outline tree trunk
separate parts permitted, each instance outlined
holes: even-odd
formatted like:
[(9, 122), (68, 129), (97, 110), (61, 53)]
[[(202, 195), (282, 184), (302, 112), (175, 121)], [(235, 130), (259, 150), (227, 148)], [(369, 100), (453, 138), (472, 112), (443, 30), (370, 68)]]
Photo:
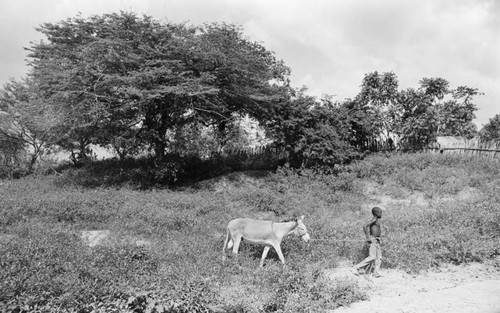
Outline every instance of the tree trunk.
[(166, 146), (165, 142), (160, 140), (156, 140), (155, 145), (155, 158), (158, 160), (163, 160), (165, 157), (165, 152)]

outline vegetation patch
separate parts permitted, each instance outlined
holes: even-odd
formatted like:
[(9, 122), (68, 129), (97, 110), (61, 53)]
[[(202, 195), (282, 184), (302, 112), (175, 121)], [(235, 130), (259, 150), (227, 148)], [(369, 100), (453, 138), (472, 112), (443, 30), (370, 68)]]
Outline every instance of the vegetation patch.
[[(0, 186), (3, 200), (0, 204), (0, 310), (10, 312), (92, 312), (126, 311), (131, 312), (317, 312), (336, 308), (367, 298), (362, 288), (349, 279), (332, 282), (325, 272), (337, 268), (339, 262), (355, 264), (365, 256), (362, 226), (370, 216), (370, 209), (384, 199), (382, 250), (384, 255), (382, 268), (395, 268), (414, 273), (448, 263), (459, 264), (492, 260), (500, 256), (500, 196), (500, 166), (499, 162), (455, 156), (424, 154), (374, 155), (341, 169), (339, 173), (328, 175), (283, 168), (276, 172), (235, 174), (224, 180), (227, 188), (215, 191), (211, 184), (203, 182), (174, 191), (162, 189), (137, 190), (133, 188), (83, 188), (74, 184), (61, 185), (57, 176), (32, 176), (5, 182)], [(313, 240), (307, 244), (295, 237), (286, 237), (282, 247), (288, 265), (283, 269), (274, 251), (270, 252), (263, 269), (258, 268), (262, 248), (242, 242), (239, 257), (222, 262), (222, 246), (227, 222), (234, 217), (259, 217), (277, 221), (289, 219), (302, 213)], [(107, 242), (90, 247), (81, 237), (82, 231), (109, 230), (111, 235)], [(421, 195), (423, 202), (402, 201), (414, 195)], [(137, 244), (139, 239), (149, 244)]]

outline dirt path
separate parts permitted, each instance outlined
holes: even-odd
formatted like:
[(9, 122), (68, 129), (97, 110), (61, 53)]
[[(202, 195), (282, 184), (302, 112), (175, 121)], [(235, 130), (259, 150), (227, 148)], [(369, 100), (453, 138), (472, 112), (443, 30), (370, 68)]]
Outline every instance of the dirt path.
[(382, 278), (373, 278), (362, 275), (357, 277), (350, 273), (349, 269), (345, 267), (330, 273), (331, 279), (354, 279), (369, 294), (369, 300), (355, 303), (348, 307), (342, 307), (330, 312), (335, 313), (423, 313), (440, 312), (451, 313), (500, 313), (500, 272), (492, 266), (477, 264), (472, 264), (465, 266), (449, 266), (441, 268), (439, 272), (434, 271), (422, 275), (412, 276), (397, 270), (384, 270)]

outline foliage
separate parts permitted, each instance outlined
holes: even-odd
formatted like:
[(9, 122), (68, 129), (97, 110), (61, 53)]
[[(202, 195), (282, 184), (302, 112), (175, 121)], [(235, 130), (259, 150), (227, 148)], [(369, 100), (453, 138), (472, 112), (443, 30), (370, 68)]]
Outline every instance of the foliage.
[(11, 136), (7, 136), (0, 132), (0, 178), (10, 178), (19, 177), (21, 173), (24, 173), (25, 164), (26, 156), (26, 151), (24, 148), (23, 142), (19, 139)]
[[(388, 223), (388, 228), (393, 229), (393, 233), (387, 240), (389, 263), (396, 264), (409, 271), (424, 267), (437, 266), (442, 263), (448, 263), (459, 264), (473, 262), (480, 262), (496, 256), (499, 252), (498, 247), (499, 240), (496, 220), (499, 216), (491, 204), (479, 205), (479, 209), (473, 210), (470, 203), (456, 205), (452, 211), (443, 204), (437, 205), (430, 210), (425, 210), (421, 208), (416, 208), (404, 216), (399, 215)], [(402, 229), (398, 229), (400, 225), (405, 225)]]
[(431, 98), (422, 92), (411, 88), (400, 92), (398, 99), (398, 116), (396, 120), (396, 133), (400, 134), (401, 140), (406, 148), (415, 149), (419, 149), (426, 146), (430, 143), (435, 141), (439, 123), (436, 109), (432, 102)]
[(488, 124), (484, 125), (479, 134), (480, 134), (481, 140), (487, 141), (496, 140), (500, 140), (500, 114), (496, 114), (493, 118), (490, 118)]
[[(33, 126), (23, 133), (35, 139), (29, 141), (34, 150), (30, 170), (43, 150), (56, 145), (70, 151), (74, 164), (80, 166), (89, 161), (90, 144), (112, 147), (121, 160), (153, 151), (160, 164), (169, 154), (190, 155), (207, 158), (211, 152), (247, 145), (237, 122), (243, 117), (248, 117), (260, 123), (277, 146), (286, 147), (292, 167), (314, 168), (320, 171), (333, 172), (334, 166), (352, 161), (362, 155), (368, 143), (381, 138), (398, 137), (405, 148), (418, 149), (434, 141), (437, 135), (459, 135), (471, 137), (476, 131), (472, 122), (476, 108), (471, 99), (480, 92), (464, 85), (452, 90), (443, 78), (423, 78), (419, 89), (398, 90), (398, 79), (394, 73), (367, 73), (363, 79), (360, 92), (353, 100), (336, 104), (329, 95), (319, 101), (305, 94), (305, 90), (291, 90), (289, 81), (290, 69), (262, 45), (245, 38), (241, 28), (231, 24), (208, 24), (197, 26), (159, 22), (150, 17), (121, 12), (86, 18), (79, 16), (58, 22), (42, 24), (37, 30), (47, 37), (47, 42), (34, 43), (28, 48), (31, 68), (27, 80), (7, 85), (2, 107), (16, 108), (6, 113), (11, 125)], [(13, 122), (19, 114), (30, 118)], [(451, 100), (442, 100), (451, 95)]]
[[(418, 89), (409, 88), (400, 92), (396, 103), (392, 112), (394, 115), (394, 127), (395, 131), (400, 137), (404, 147), (411, 149), (419, 149), (435, 141), (437, 136), (461, 136), (469, 138), (473, 137), (477, 132), (475, 124), (472, 122), (475, 117), (474, 113), (477, 109), (476, 105), (472, 103), (473, 97), (481, 94), (477, 89), (464, 86), (460, 86), (455, 89), (449, 89), (449, 82), (442, 78), (425, 78), (420, 81), (421, 87)], [(442, 101), (446, 96), (451, 96), (450, 100)]]
[(475, 117), (474, 113), (477, 109), (476, 105), (472, 103), (473, 96), (482, 95), (476, 88), (472, 88), (465, 86), (460, 86), (455, 89), (450, 91), (453, 99), (444, 103), (438, 107), (441, 125), (440, 124), (439, 135), (450, 136), (460, 136), (468, 138), (471, 138), (477, 134), (477, 126), (472, 122)]
[[(58, 111), (50, 102), (46, 102), (41, 96), (40, 89), (36, 82), (29, 79), (21, 81), (12, 81), (6, 84), (0, 95), (0, 133), (8, 142), (7, 146), (2, 145), (2, 149), (18, 151), (22, 148), (27, 156), (26, 164), (21, 165), (26, 172), (31, 173), (34, 169), (35, 164), (43, 154), (47, 152), (60, 135), (57, 130), (57, 124), (61, 117)], [(19, 152), (14, 154), (19, 155)]]
[(392, 72), (380, 74), (376, 71), (365, 75), (361, 87), (361, 91), (354, 99), (345, 101), (342, 105), (347, 109), (351, 126), (351, 137), (350, 144), (358, 148), (364, 148), (367, 142), (394, 137), (399, 138), (399, 144), (404, 149), (418, 150), (435, 141), (437, 136), (462, 136), (470, 138), (477, 133), (475, 125), (472, 121), (475, 117), (474, 113), (477, 109), (472, 101), (473, 97), (480, 94), (477, 89), (464, 86), (460, 86), (455, 89), (450, 89), (449, 82), (442, 78), (423, 78), (418, 89), (410, 88), (398, 91), (398, 80), (396, 75)]
[[(458, 135), (470, 138), (476, 134), (473, 97), (481, 94), (477, 89), (464, 86), (452, 89), (444, 78), (423, 78), (418, 89), (398, 90), (398, 77), (393, 73), (368, 72), (363, 78), (360, 91), (354, 98), (341, 103), (334, 102), (331, 95), (318, 100), (306, 94), (306, 90), (293, 90), (290, 86), (290, 68), (262, 45), (245, 37), (242, 28), (233, 24), (217, 23), (192, 26), (155, 20), (150, 16), (121, 12), (84, 18), (80, 15), (54, 23), (44, 23), (36, 29), (46, 37), (45, 41), (30, 44), (28, 57), (30, 70), (26, 79), (6, 85), (0, 97), (3, 122), (0, 128), (3, 138), (11, 138), (9, 145), (20, 140), (31, 147), (24, 152), (31, 156), (26, 171), (31, 172), (38, 159), (47, 149), (59, 147), (71, 152), (71, 158), (76, 167), (91, 162), (90, 144), (113, 148), (120, 160), (147, 154), (153, 155), (157, 164), (167, 164), (166, 170), (152, 169), (166, 182), (176, 181), (182, 170), (178, 160), (166, 160), (173, 154), (182, 156), (193, 155), (206, 159), (214, 151), (222, 151), (248, 145), (237, 123), (244, 117), (259, 123), (267, 132), (263, 142), (274, 140), (275, 145), (285, 148), (289, 155), (289, 164), (296, 168), (312, 168), (320, 172), (335, 172), (334, 167), (359, 158), (375, 140), (398, 137), (404, 149), (419, 149), (433, 142), (438, 135)], [(3, 154), (13, 158), (11, 149)]]
[(449, 92), (449, 82), (446, 80), (442, 78), (423, 78), (420, 82), (419, 81), (421, 90), (423, 90), (424, 94), (432, 98), (436, 98), (440, 100)]
[(60, 125), (68, 136), (57, 143), (68, 149), (77, 149), (84, 157), (86, 144), (114, 145), (125, 156), (137, 149), (138, 141), (153, 148), (158, 158), (163, 158), (169, 145), (167, 132), (174, 132), (186, 125), (217, 125), (222, 129), (233, 113), (246, 114), (262, 121), (274, 103), (281, 100), (289, 72), (288, 68), (261, 45), (245, 38), (238, 27), (228, 24), (211, 24), (189, 27), (184, 24), (162, 23), (147, 16), (139, 17), (134, 14), (123, 12), (119, 14), (107, 14), (88, 18), (76, 17), (55, 24), (45, 23), (37, 29), (47, 37), (48, 42), (34, 44), (29, 48), (32, 68), (31, 77), (40, 84), (46, 98), (51, 99), (67, 116)]
[(350, 129), (348, 143), (361, 152), (367, 147), (367, 143), (379, 138), (382, 135), (387, 136), (394, 131), (394, 116), (393, 112), (397, 95), (398, 80), (395, 74), (391, 72), (380, 74), (376, 71), (364, 76), (359, 94), (353, 99), (348, 99), (340, 105), (347, 113), (346, 119), (350, 125)]
[(357, 156), (357, 152), (349, 143), (351, 129), (346, 109), (327, 98), (318, 103), (314, 98), (299, 92), (296, 98), (278, 107), (274, 115), (275, 119), (267, 124), (267, 128), (272, 130), (275, 135), (275, 145), (284, 146), (289, 155), (290, 166), (297, 168), (314, 168), (327, 171), (332, 169), (335, 164), (345, 163)]
[(387, 72), (380, 75), (376, 70), (375, 72), (366, 74), (362, 82), (361, 89), (354, 101), (357, 104), (350, 109), (356, 109), (354, 112), (359, 116), (365, 115), (358, 124), (361, 131), (360, 134), (365, 135), (361, 137), (357, 134), (357, 142), (376, 138), (382, 134), (388, 137), (394, 130), (394, 115), (393, 111), (396, 103), (398, 92), (398, 77), (392, 72)]
[(56, 183), (61, 186), (68, 185), (87, 187), (118, 187), (127, 186), (131, 188), (147, 189), (152, 187), (163, 188), (173, 188), (197, 182), (235, 171), (252, 170), (273, 170), (286, 161), (271, 151), (265, 151), (259, 154), (253, 154), (244, 152), (231, 154), (213, 154), (208, 158), (202, 158), (196, 154), (168, 154), (161, 162), (152, 157), (130, 158), (122, 160), (112, 159), (90, 162), (78, 168), (74, 168), (63, 165), (55, 168), (63, 173), (56, 179)]
[(469, 103), (461, 104), (454, 100), (450, 100), (437, 107), (441, 118), (438, 135), (443, 136), (458, 136), (468, 138), (474, 137), (477, 133), (477, 126), (472, 122), (475, 117), (473, 112), (477, 109), (473, 104)]
[(365, 74), (362, 83), (360, 92), (356, 98), (362, 103), (369, 104), (375, 107), (380, 107), (387, 106), (394, 102), (398, 91), (398, 80), (396, 75), (392, 72), (388, 72), (380, 74), (376, 71), (371, 73)]

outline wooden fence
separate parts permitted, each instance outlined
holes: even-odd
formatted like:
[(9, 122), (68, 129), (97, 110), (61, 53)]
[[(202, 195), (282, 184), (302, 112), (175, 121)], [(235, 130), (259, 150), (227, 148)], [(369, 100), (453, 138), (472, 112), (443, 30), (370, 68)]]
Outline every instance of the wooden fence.
[(427, 145), (413, 145), (407, 146), (400, 142), (395, 145), (391, 142), (387, 142), (378, 140), (374, 140), (365, 144), (362, 150), (374, 152), (392, 151), (403, 152), (425, 152), (445, 154), (460, 154), (472, 156), (479, 156), (487, 158), (500, 160), (500, 140), (486, 141), (481, 141), (477, 138), (473, 139), (468, 139), (461, 137), (447, 137), (443, 136), (437, 138), (437, 140)]
[[(394, 141), (373, 140), (365, 142), (357, 148), (363, 151), (370, 152), (398, 152), (402, 153), (409, 152), (424, 152), (446, 154), (460, 154), (474, 156), (478, 156), (500, 160), (500, 140), (494, 141), (480, 141), (476, 139), (469, 140), (461, 137), (438, 137), (438, 140), (428, 145), (421, 145), (417, 147), (408, 148), (400, 142), (395, 144)], [(272, 145), (260, 146), (253, 148), (235, 149), (225, 150), (217, 153), (223, 156), (229, 156), (245, 154), (248, 155), (260, 155), (269, 154), (285, 159), (288, 155), (284, 148), (278, 148)]]
[(472, 156), (479, 156), (492, 159), (500, 159), (500, 141), (488, 141), (470, 140), (465, 139), (461, 140), (458, 140), (454, 142), (444, 143), (438, 144), (433, 147), (429, 147), (428, 149), (435, 153), (448, 154), (462, 154)]
[(285, 155), (286, 153), (285, 149), (283, 148), (279, 148), (273, 145), (262, 145), (264, 146), (251, 147), (247, 148), (235, 149), (230, 149), (219, 152), (219, 154), (226, 156), (236, 155), (240, 154), (255, 155), (267, 154), (280, 155)]

